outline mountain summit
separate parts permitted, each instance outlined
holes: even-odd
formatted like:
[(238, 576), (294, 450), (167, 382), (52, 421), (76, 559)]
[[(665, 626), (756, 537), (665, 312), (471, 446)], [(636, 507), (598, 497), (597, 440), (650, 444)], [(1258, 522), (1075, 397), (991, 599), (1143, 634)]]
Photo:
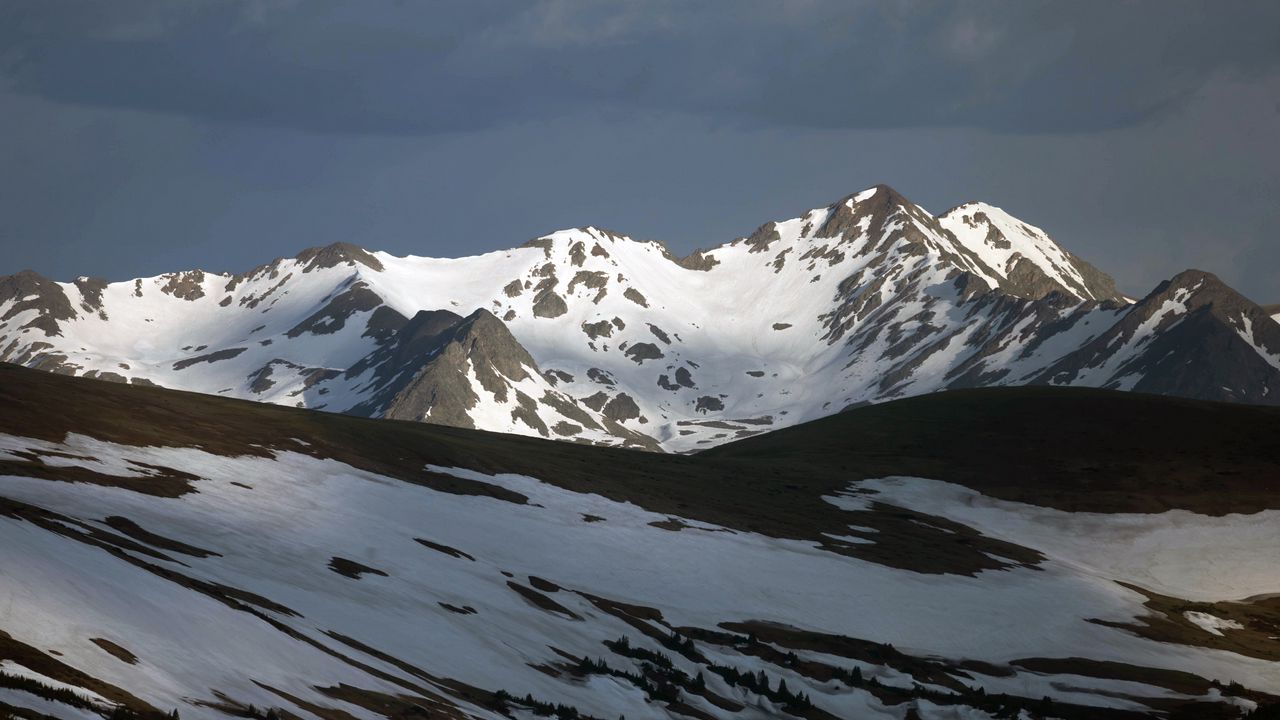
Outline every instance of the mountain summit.
[(0, 359), (57, 372), (335, 411), (651, 449), (694, 450), (838, 412), (852, 406), (960, 387), (1033, 384), (1082, 385), (1265, 404), (1280, 403), (1280, 326), (1268, 313), (1207, 274), (1183, 273), (1135, 303), (1118, 292), (1113, 279), (1058, 245), (1043, 231), (989, 204), (967, 203), (936, 217), (887, 186), (879, 185), (789, 219), (769, 222), (747, 237), (678, 259), (663, 246), (593, 227), (552, 232), (511, 250), (458, 259), (399, 257), (342, 243), (308, 250), (237, 275), (188, 271), (112, 284), (86, 278), (63, 284), (26, 272), (0, 279)]

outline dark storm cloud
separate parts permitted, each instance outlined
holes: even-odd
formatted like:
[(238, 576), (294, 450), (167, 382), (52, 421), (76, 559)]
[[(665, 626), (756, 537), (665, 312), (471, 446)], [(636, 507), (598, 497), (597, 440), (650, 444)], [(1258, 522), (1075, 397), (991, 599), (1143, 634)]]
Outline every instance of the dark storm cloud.
[(1015, 133), (1086, 132), (1128, 126), (1177, 107), (1213, 78), (1262, 74), (1280, 62), (1280, 2), (934, 2), (922, 0), (864, 3), (795, 0), (791, 2), (500, 2), (477, 0), (457, 3), (349, 2), (116, 0), (112, 3), (36, 0), (9, 1), (0, 12), (0, 76), (12, 92), (65, 103), (156, 111), (213, 120), (335, 133), (410, 135), (469, 130), (581, 112), (679, 111), (746, 125), (825, 128), (968, 127)]
[(1188, 266), (1210, 270), (1258, 301), (1280, 302), (1280, 2), (969, 1), (787, 2), (385, 2), (381, 0), (6, 0), (0, 11), (0, 275), (29, 267), (60, 280), (93, 274), (116, 280), (192, 267), (238, 271), (306, 247), (342, 240), (399, 254), (458, 256), (511, 247), (543, 232), (591, 223), (666, 242), (679, 252), (715, 245), (879, 182), (889, 183), (933, 212), (973, 199), (989, 201), (1050, 232), (1061, 244), (1115, 275), (1127, 293), (1140, 294)]

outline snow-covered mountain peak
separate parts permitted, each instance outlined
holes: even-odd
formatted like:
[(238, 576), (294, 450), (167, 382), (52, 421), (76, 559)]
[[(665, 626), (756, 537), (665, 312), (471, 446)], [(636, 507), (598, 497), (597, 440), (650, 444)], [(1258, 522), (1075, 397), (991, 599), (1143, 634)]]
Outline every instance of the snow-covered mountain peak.
[(982, 258), (1003, 279), (1002, 287), (1015, 294), (1037, 298), (1055, 291), (1065, 292), (1083, 300), (1122, 300), (1113, 279), (1061, 247), (1041, 229), (1018, 219), (997, 207), (983, 202), (971, 202), (958, 206), (938, 217), (939, 223), (956, 237), (959, 242)]
[[(462, 258), (401, 257), (344, 243), (312, 248), (233, 276), (195, 270), (113, 283), (88, 278), (61, 284), (28, 272), (0, 278), (0, 360), (67, 373), (365, 415), (404, 417), (494, 430), (688, 451), (834, 413), (845, 407), (953, 387), (1042, 382), (1129, 388), (1151, 364), (1121, 365), (1148, 352), (1146, 323), (1160, 301), (1120, 302), (1111, 280), (1054, 243), (1044, 232), (990, 205), (970, 203), (936, 217), (886, 185), (877, 185), (788, 219), (766, 223), (747, 237), (679, 258), (664, 245), (593, 226), (554, 231), (511, 249)], [(1179, 308), (1205, 299), (1232, 312), (1182, 329), (1162, 320), (1151, 326), (1157, 334), (1177, 329), (1178, 347), (1159, 346), (1180, 363), (1206, 338), (1224, 338), (1239, 356), (1203, 356), (1187, 368), (1204, 382), (1151, 373), (1144, 390), (1220, 398), (1225, 385), (1231, 398), (1265, 402), (1280, 385), (1279, 330), (1274, 319), (1213, 281), (1186, 274), (1172, 281)]]

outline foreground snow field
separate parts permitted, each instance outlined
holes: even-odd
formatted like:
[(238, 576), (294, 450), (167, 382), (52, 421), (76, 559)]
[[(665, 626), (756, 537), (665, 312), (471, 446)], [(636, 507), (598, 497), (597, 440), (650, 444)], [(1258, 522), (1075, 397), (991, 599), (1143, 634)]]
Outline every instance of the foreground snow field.
[[(422, 426), (348, 419), (9, 370), (0, 389), (8, 408), (33, 408), (24, 422), (5, 416), (0, 443), (0, 707), (21, 717), (97, 717), (119, 704), (141, 714), (178, 711), (182, 717), (383, 717), (667, 717), (946, 718), (1038, 717), (1238, 717), (1280, 697), (1280, 579), (1271, 560), (1280, 552), (1280, 510), (1267, 503), (1251, 512), (1075, 512), (997, 498), (951, 482), (844, 471), (804, 510), (815, 535), (710, 513), (696, 486), (719, 487), (725, 508), (756, 491), (752, 475), (764, 477), (763, 519), (778, 519), (809, 489), (800, 473), (762, 459), (741, 465), (521, 440)], [(467, 441), (502, 457), (518, 448), (544, 454), (545, 476), (483, 470), (451, 448)], [(677, 475), (671, 502), (614, 484), (631, 455)], [(383, 449), (413, 471), (372, 471), (358, 453), (389, 433), (407, 433), (422, 450)], [(80, 408), (30, 402), (57, 399), (50, 387), (80, 393)], [(167, 442), (163, 423), (174, 433), (208, 433), (209, 443)], [(126, 427), (98, 416), (130, 397)], [(332, 447), (336, 429), (350, 426), (353, 439)], [(430, 457), (461, 458), (474, 467), (432, 463)], [(255, 431), (261, 440), (231, 449)], [(61, 431), (65, 422), (93, 432)]]

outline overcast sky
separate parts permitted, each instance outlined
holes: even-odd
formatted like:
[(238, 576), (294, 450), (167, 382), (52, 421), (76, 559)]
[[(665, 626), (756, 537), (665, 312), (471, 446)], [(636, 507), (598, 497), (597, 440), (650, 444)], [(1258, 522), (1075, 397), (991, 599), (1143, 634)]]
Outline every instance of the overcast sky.
[(343, 240), (400, 254), (458, 256), (506, 248), (557, 228), (595, 224), (684, 251), (721, 243), (883, 181), (935, 213), (968, 200), (983, 199), (1049, 231), (1063, 245), (1113, 274), (1132, 295), (1189, 266), (1215, 272), (1259, 303), (1280, 301), (1280, 2), (892, 1), (584, 2), (203, 0), (7, 0), (0, 7), (0, 275), (28, 267), (61, 280), (91, 274), (115, 280), (195, 267), (237, 271), (312, 246)]

